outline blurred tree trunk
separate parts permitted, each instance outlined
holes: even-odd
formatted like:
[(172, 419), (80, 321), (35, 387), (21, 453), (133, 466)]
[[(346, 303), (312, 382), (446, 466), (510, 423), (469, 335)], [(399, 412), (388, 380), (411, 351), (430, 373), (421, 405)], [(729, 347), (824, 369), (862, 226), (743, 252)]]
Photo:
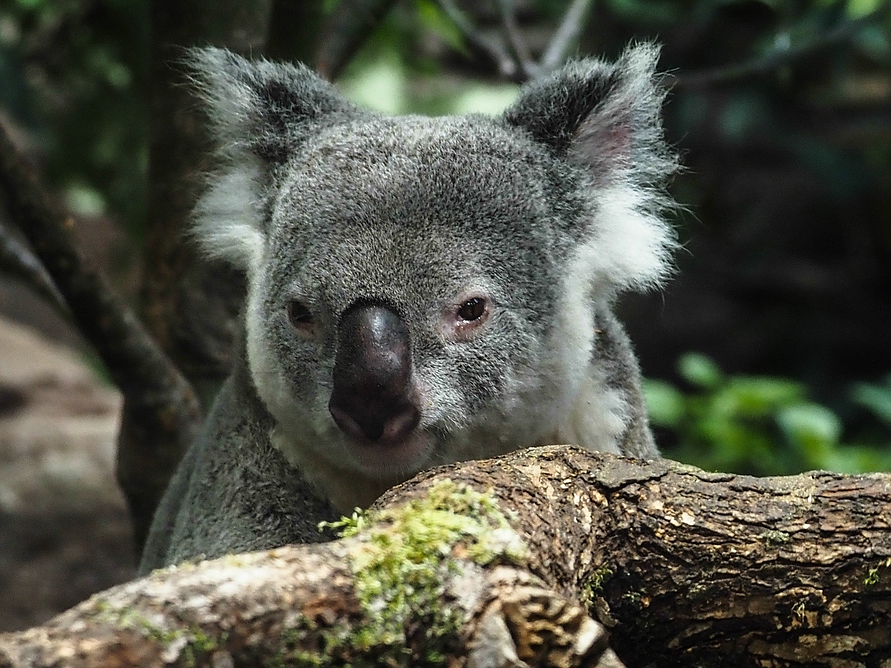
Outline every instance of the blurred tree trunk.
[(241, 2), (237, 0), (217, 0), (212, 6), (205, 0), (155, 0), (152, 5), (149, 196), (149, 231), (145, 253), (142, 301), (144, 318), (160, 342), (206, 401), (213, 396), (214, 390), (229, 372), (235, 323), (244, 289), (242, 277), (224, 266), (203, 260), (184, 236), (201, 183), (201, 173), (206, 170), (207, 144), (204, 115), (187, 84), (187, 68), (182, 62), (185, 46), (206, 45), (224, 46), (242, 54), (261, 53), (265, 45), (272, 0)]
[[(242, 277), (222, 265), (205, 262), (185, 239), (185, 230), (194, 202), (206, 156), (203, 118), (185, 84), (184, 47), (211, 44), (228, 47), (243, 54), (260, 51), (265, 43), (271, 0), (218, 0), (212, 5), (204, 0), (155, 0), (152, 4), (150, 54), (150, 146), (148, 196), (148, 233), (145, 250), (142, 295), (142, 318), (158, 342), (193, 385), (206, 405), (229, 370), (236, 320), (244, 289)], [(178, 441), (160, 445), (168, 450), (160, 458), (147, 406), (125, 400), (118, 451), (117, 475), (132, 513), (137, 552), (141, 551), (155, 508), (197, 425)]]

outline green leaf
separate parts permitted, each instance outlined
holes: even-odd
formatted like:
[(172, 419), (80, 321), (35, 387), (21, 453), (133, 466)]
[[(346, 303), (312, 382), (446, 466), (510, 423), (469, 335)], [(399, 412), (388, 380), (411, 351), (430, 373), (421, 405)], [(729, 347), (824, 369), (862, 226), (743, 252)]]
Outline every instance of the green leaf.
[(680, 422), (686, 413), (684, 397), (682, 393), (672, 385), (664, 381), (644, 379), (642, 385), (645, 400), (652, 423), (659, 426), (676, 427)]
[(341, 86), (352, 100), (360, 104), (391, 114), (402, 113), (406, 105), (406, 90), (407, 86), (405, 71), (397, 59), (389, 57), (383, 57), (374, 61), (355, 75), (341, 82)]
[(879, 448), (861, 445), (845, 445), (828, 453), (825, 463), (822, 468), (841, 473), (854, 474), (881, 471), (891, 470), (891, 454), (886, 450), (880, 450)]
[(834, 443), (838, 442), (842, 430), (842, 426), (838, 416), (829, 409), (821, 405), (813, 403), (806, 403), (785, 408), (778, 412), (777, 419), (782, 429), (788, 434), (797, 438), (812, 438)]
[(798, 382), (779, 378), (742, 376), (731, 378), (725, 390), (735, 403), (735, 409), (739, 414), (749, 416), (761, 416), (773, 413), (776, 409), (802, 402), (805, 397), (805, 388)]
[(693, 384), (708, 389), (715, 388), (723, 379), (723, 374), (718, 366), (708, 357), (700, 353), (689, 352), (682, 356), (678, 365), (678, 370), (680, 374), (684, 379)]
[(93, 217), (101, 215), (105, 213), (107, 208), (107, 203), (101, 192), (85, 184), (81, 183), (71, 183), (66, 187), (65, 194), (66, 202), (69, 207), (78, 214), (84, 216)]
[(433, 32), (452, 48), (461, 53), (469, 54), (463, 35), (457, 27), (442, 10), (437, 3), (430, 0), (416, 0), (415, 4), (418, 17), (423, 25)]
[(848, 0), (846, 3), (846, 14), (851, 18), (858, 18), (872, 13), (880, 8), (884, 4), (885, 0)]
[(515, 101), (520, 87), (513, 84), (503, 84), (501, 85), (472, 86), (457, 95), (452, 106), (452, 113), (460, 114), (479, 113), (490, 115), (495, 115), (502, 112)]
[(851, 399), (856, 403), (868, 409), (877, 417), (891, 426), (891, 381), (889, 384), (884, 386), (861, 383), (854, 385), (851, 390)]
[(842, 431), (841, 421), (831, 410), (818, 404), (806, 403), (787, 407), (777, 413), (777, 423), (786, 436), (802, 453), (808, 466), (820, 468), (827, 468), (832, 465), (832, 453), (837, 448)]

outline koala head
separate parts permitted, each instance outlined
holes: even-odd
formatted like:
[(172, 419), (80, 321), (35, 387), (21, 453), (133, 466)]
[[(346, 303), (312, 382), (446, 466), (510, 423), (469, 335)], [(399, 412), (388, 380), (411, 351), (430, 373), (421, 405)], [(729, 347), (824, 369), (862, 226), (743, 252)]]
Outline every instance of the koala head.
[(196, 80), (209, 109), (220, 164), (198, 206), (196, 234), (206, 250), (246, 271), (249, 288), (245, 314), (247, 356), (256, 391), (277, 423), (277, 442), (289, 458), (305, 467), (329, 466), (356, 477), (393, 483), (434, 464), (493, 455), (546, 440), (571, 406), (592, 365), (596, 301), (608, 305), (619, 291), (652, 287), (665, 276), (674, 237), (660, 215), (668, 202), (661, 187), (676, 165), (663, 143), (660, 119), (662, 95), (653, 74), (658, 51), (650, 44), (630, 48), (616, 63), (582, 59), (527, 87), (502, 116), (390, 117), (358, 108), (305, 67), (246, 60), (220, 49), (200, 49), (191, 54)]

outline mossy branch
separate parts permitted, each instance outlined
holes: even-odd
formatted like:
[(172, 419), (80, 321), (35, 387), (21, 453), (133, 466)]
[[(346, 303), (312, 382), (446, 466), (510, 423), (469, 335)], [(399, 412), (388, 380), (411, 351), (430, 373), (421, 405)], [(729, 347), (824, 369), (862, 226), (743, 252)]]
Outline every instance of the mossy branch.
[(587, 616), (581, 605), (551, 592), (541, 580), (523, 568), (526, 549), (491, 495), (439, 478), (426, 495), (342, 523), (345, 538), (329, 544), (278, 549), (156, 571), (148, 577), (97, 595), (38, 629), (0, 637), (0, 667), (67, 665), (71, 668), (114, 665), (251, 666), (439, 666), (452, 665), (457, 655), (467, 667), (516, 665), (619, 666), (607, 648), (605, 629)]
[(820, 472), (770, 479), (708, 473), (666, 460), (643, 462), (556, 446), (528, 450), (495, 460), (459, 464), (428, 472), (388, 492), (369, 514), (343, 522), (347, 536), (330, 544), (286, 548), (169, 569), (100, 594), (38, 629), (0, 637), (0, 666), (209, 665), (537, 666), (696, 665), (881, 665), (891, 657), (891, 475), (844, 476)]

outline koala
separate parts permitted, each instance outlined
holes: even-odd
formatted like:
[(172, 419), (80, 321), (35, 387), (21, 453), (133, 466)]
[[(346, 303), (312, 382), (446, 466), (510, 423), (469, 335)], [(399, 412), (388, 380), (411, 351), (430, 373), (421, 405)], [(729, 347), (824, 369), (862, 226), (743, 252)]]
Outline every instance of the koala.
[(639, 365), (612, 308), (619, 293), (656, 287), (670, 274), (675, 239), (665, 215), (673, 205), (664, 188), (677, 160), (663, 138), (660, 110), (665, 94), (654, 71), (659, 49), (651, 44), (631, 45), (616, 62), (581, 59), (523, 87), (516, 102), (499, 116), (393, 117), (357, 107), (305, 66), (246, 60), (226, 50), (207, 48), (189, 52), (195, 85), (207, 108), (218, 164), (197, 207), (194, 235), (206, 251), (245, 272), (248, 286), (236, 362), (209, 414), (204, 431), (187, 453), (157, 510), (140, 571), (186, 560), (324, 539), (317, 524), (370, 504), (384, 491), (431, 466), (500, 455), (521, 448), (558, 442), (646, 459), (657, 456), (641, 395)]

